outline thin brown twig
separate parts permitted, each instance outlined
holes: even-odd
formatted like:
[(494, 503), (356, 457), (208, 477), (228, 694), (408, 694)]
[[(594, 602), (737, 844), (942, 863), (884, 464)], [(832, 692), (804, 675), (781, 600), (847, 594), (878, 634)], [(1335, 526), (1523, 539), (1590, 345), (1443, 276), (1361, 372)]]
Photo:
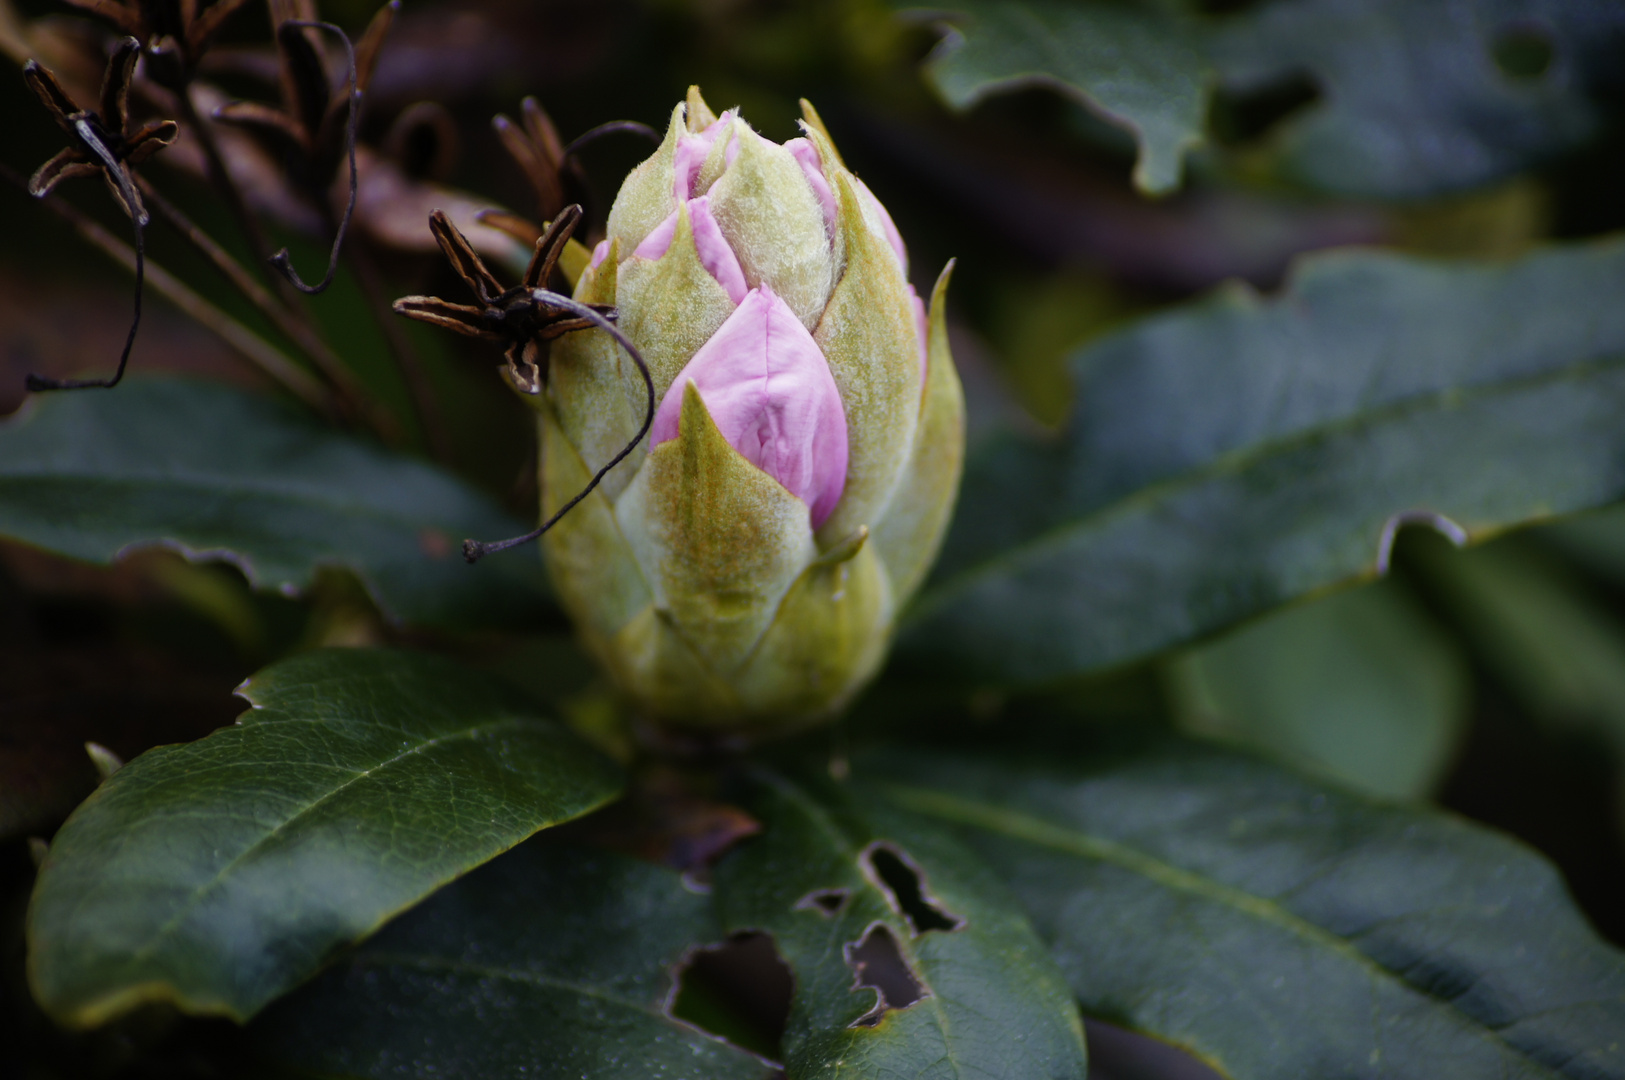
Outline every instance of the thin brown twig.
[(187, 127), (196, 137), (205, 157), (206, 173), (211, 183), (222, 196), (257, 260), (267, 258), (269, 243), (260, 224), (248, 206), (246, 198), (230, 174), (218, 144), (191, 100), (189, 88), (184, 88), (175, 94), (176, 104)]
[(392, 301), (386, 292), (380, 271), (368, 253), (351, 244), (344, 251), (345, 260), (349, 264), (374, 319), (383, 333), (403, 380), (406, 384), (430, 454), (436, 460), (445, 465), (452, 464), (453, 448), (442, 410), (419, 353), (395, 316)]
[(275, 271), (269, 261), (269, 242), (259, 222), (248, 205), (246, 197), (228, 170), (218, 143), (193, 104), (188, 89), (183, 89), (175, 95), (182, 117), (188, 128), (194, 132), (205, 155), (206, 173), (211, 183), (225, 200), (262, 271), (272, 283), (286, 307), (308, 323), (309, 319), (300, 293), (283, 275)]
[[(162, 268), (149, 260), (146, 267), (146, 282), (191, 318), (208, 329), (274, 381), (317, 412), (331, 416), (334, 403), (323, 385), (272, 345), (202, 297)], [(134, 272), (135, 250), (79, 210), (55, 196), (47, 196), (38, 202), (72, 226), (81, 237), (120, 265)], [(26, 181), (7, 166), (0, 165), (0, 176), (26, 192)]]
[[(368, 396), (348, 367), (315, 332), (312, 327), (279, 301), (236, 259), (159, 192), (145, 178), (137, 176), (137, 183), (148, 204), (173, 228), (230, 280), (240, 293), (283, 334), (299, 347), (338, 392), (345, 410), (356, 418), (369, 413)], [(377, 417), (367, 417), (376, 426)]]

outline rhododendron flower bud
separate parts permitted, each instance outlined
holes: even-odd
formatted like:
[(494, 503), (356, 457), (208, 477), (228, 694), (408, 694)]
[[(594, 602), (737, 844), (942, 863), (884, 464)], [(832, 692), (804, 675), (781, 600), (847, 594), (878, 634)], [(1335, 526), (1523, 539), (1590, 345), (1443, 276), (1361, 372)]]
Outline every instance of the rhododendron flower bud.
[[(542, 539), (555, 587), (589, 647), (644, 716), (669, 728), (726, 732), (781, 730), (831, 715), (858, 691), (884, 659), (896, 614), (918, 586), (935, 555), (956, 495), (963, 449), (963, 400), (944, 329), (945, 270), (927, 309), (907, 281), (907, 251), (889, 215), (865, 185), (846, 169), (810, 106), (800, 137), (780, 146), (760, 136), (731, 110), (717, 117), (692, 89), (657, 151), (628, 176), (610, 213), (606, 237), (574, 288), (578, 301), (616, 306), (619, 326), (648, 362), (658, 406), (645, 440)], [(542, 514), (549, 517), (637, 434), (645, 417), (647, 390), (633, 363), (605, 332), (586, 329), (554, 343), (545, 395), (530, 399), (540, 413)]]

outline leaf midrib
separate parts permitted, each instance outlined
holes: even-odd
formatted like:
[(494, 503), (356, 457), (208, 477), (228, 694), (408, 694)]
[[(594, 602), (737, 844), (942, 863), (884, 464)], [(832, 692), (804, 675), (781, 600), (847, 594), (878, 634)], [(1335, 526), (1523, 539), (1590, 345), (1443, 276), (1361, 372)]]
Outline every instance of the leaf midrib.
[(914, 625), (990, 577), (1027, 562), (1038, 562), (1052, 549), (1062, 547), (1074, 537), (1216, 479), (1237, 475), (1268, 459), (1334, 436), (1396, 423), (1429, 411), (1442, 413), (1499, 397), (1508, 397), (1591, 375), (1625, 368), (1625, 354), (1610, 354), (1549, 370), (1478, 385), (1446, 387), (1397, 399), (1378, 407), (1300, 429), (1289, 434), (1220, 453), (1197, 466), (1157, 480), (1076, 517), (1041, 530), (956, 573), (918, 597), (899, 621), (904, 626)]
[(527, 726), (535, 721), (521, 717), (504, 717), (424, 741), (385, 760), (369, 766), (307, 804), (257, 839), (223, 866), (206, 882), (194, 888), (191, 894), (154, 934), (152, 940), (131, 954), (130, 963), (139, 963), (150, 959), (167, 938), (178, 928), (205, 897), (224, 884), (237, 867), (327, 802), (361, 781), (427, 750), (464, 739), (476, 738), (503, 729)]
[(1131, 847), (1003, 807), (908, 784), (883, 783), (879, 786), (908, 809), (964, 826), (968, 826), (1054, 850), (1110, 863), (1169, 889), (1185, 892), (1279, 927), (1292, 934), (1334, 952), (1369, 972), (1373, 979), (1390, 981), (1456, 1017), (1467, 1031), (1526, 1062), (1555, 1080), (1564, 1076), (1507, 1041), (1497, 1030), (1472, 1017), (1453, 1003), (1411, 983), (1334, 934), (1275, 903), (1166, 862)]

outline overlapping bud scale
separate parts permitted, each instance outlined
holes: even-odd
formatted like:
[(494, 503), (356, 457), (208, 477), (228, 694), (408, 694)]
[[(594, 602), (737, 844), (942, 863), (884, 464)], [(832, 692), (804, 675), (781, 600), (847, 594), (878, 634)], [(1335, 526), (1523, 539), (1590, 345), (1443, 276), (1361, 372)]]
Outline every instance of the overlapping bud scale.
[[(842, 162), (810, 106), (799, 138), (780, 146), (761, 137), (730, 110), (718, 118), (692, 90), (656, 152), (628, 176), (610, 213), (606, 237), (575, 287), (577, 300), (616, 305), (621, 330), (638, 346), (650, 368), (659, 405), (648, 438), (543, 539), (552, 579), (587, 644), (646, 718), (671, 727), (720, 731), (784, 729), (829, 716), (852, 697), (883, 661), (897, 611), (919, 585), (939, 545), (957, 488), (963, 449), (963, 400), (942, 324), (947, 272), (938, 280), (929, 313), (907, 281), (907, 252), (888, 213)], [(584, 330), (554, 344), (546, 395), (532, 400), (540, 413), (543, 515), (550, 515), (637, 433), (646, 390), (631, 362), (603, 332)]]

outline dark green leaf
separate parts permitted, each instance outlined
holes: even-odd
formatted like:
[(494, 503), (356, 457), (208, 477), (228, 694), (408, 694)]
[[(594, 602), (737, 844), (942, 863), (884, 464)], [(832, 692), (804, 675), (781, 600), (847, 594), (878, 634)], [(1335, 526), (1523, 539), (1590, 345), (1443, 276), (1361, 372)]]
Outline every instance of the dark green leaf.
[(1216, 82), (1243, 99), (1276, 92), (1290, 80), (1306, 80), (1318, 99), (1285, 119), (1270, 135), (1268, 158), (1286, 177), (1322, 190), (1364, 196), (1415, 197), (1492, 183), (1583, 144), (1605, 129), (1605, 109), (1625, 33), (1625, 10), (1606, 0), (1467, 0), (1451, 5), (1400, 0), (1276, 0), (1221, 19), (1193, 19), (1176, 5), (1098, 0), (953, 0), (941, 6), (893, 0), (895, 8), (945, 14), (952, 28), (925, 70), (948, 104), (963, 109), (990, 95), (1033, 85), (1048, 86), (1134, 133), (1140, 148), (1134, 180), (1142, 190), (1160, 193), (1177, 188), (1184, 154), (1205, 142), (1209, 98)]
[(771, 1070), (763, 1061), (668, 1017), (672, 969), (690, 949), (719, 941), (720, 932), (707, 900), (686, 890), (676, 873), (631, 859), (542, 841), (526, 844), (449, 887), (394, 923), (309, 986), (270, 1009), (255, 1026), (274, 1056), (328, 1076), (381, 1078), (526, 1076), (546, 1080), (646, 1080), (728, 1080), (766, 1077)]
[(432, 656), (380, 651), (336, 650), (305, 654), (274, 665), (250, 679), (241, 692), (253, 706), (237, 723), (193, 744), (157, 748), (130, 762), (79, 808), (57, 834), (36, 886), (28, 924), (31, 980), (37, 999), (59, 1022), (92, 1025), (148, 1000), (171, 1001), (189, 1011), (245, 1018), (314, 973), (333, 949), (365, 935), (439, 886), (541, 829), (586, 812), (618, 794), (616, 767), (490, 680)]
[(1458, 648), (1402, 586), (1391, 580), (1285, 610), (1238, 630), (1175, 661), (1171, 672), (1175, 695), (1188, 729), (1235, 739), (1264, 753), (1298, 761), (1368, 794), (1392, 798), (1416, 798), (1427, 794), (1452, 759), (1466, 716), (1472, 674)]
[(1075, 360), (1078, 405), (1062, 437), (1047, 444), (1011, 437), (992, 441), (968, 462), (959, 510), (938, 570), (911, 614), (904, 647), (976, 679), (1033, 684), (1121, 664), (1374, 569), (1385, 527), (1395, 513), (1442, 512), (1474, 538), (1541, 517), (1597, 506), (1625, 496), (1625, 428), (1619, 403), (1625, 394), (1625, 243), (1616, 240), (1543, 252), (1494, 266), (1435, 262), (1372, 252), (1334, 253), (1305, 262), (1281, 296), (1263, 300), (1242, 286), (1144, 322), (1084, 350)]
[(1293, 178), (1322, 190), (1362, 196), (1415, 197), (1491, 183), (1584, 143), (1604, 129), (1604, 81), (1616, 79), (1625, 35), (1625, 7), (1607, 0), (1471, 0), (1448, 4), (1395, 0), (1277, 0), (1220, 25), (1209, 47), (1225, 84), (1236, 90), (1262, 89), (1287, 78), (1308, 74), (1322, 99), (1284, 122), (1270, 149), (1280, 168)]
[[(990, 95), (1030, 85), (1047, 85), (1132, 132), (1140, 148), (1133, 178), (1142, 190), (1162, 194), (1178, 187), (1185, 153), (1201, 143), (1212, 75), (1199, 45), (1198, 29), (1191, 23), (1150, 7), (1043, 0), (956, 0), (930, 10), (952, 12), (954, 28), (927, 64), (927, 74), (950, 105), (963, 109)], [(896, 5), (905, 9), (922, 6), (910, 0)]]
[(533, 554), (466, 565), (459, 553), (463, 537), (498, 538), (525, 530), (483, 496), (436, 468), (327, 431), (271, 401), (222, 386), (173, 380), (133, 380), (115, 394), (79, 393), (38, 398), (22, 414), (0, 426), (0, 534), (79, 559), (107, 563), (131, 548), (153, 545), (176, 547), (195, 557), (224, 558), (238, 565), (258, 586), (288, 591), (306, 586), (320, 566), (347, 566), (358, 573), (387, 613), (410, 621), (483, 625), (532, 617), (545, 601), (540, 567)]
[[(795, 977), (796, 991), (784, 1040), (787, 1073), (796, 1080), (817, 1076), (961, 1077), (970, 1075), (1075, 1078), (1085, 1074), (1082, 1022), (1063, 980), (1007, 891), (987, 869), (932, 822), (830, 784), (803, 784), (764, 774), (762, 798), (752, 807), (766, 830), (718, 867), (716, 901), (727, 929), (769, 932)], [(916, 981), (913, 1006), (884, 1010), (874, 989), (861, 989), (848, 953), (866, 940), (880, 949), (887, 934)], [(916, 884), (886, 884), (886, 868)]]
[(1056, 735), (1034, 753), (995, 758), (908, 749), (853, 763), (859, 775), (889, 780), (892, 797), (911, 810), (953, 824), (1020, 897), (1087, 1012), (1188, 1048), (1237, 1080), (1313, 1077), (1464, 1078), (1625, 1077), (1625, 956), (1596, 937), (1576, 912), (1555, 870), (1517, 843), (1455, 818), (1366, 802), (1236, 754), (1165, 738), (1113, 744), (1074, 728), (1070, 743)]

